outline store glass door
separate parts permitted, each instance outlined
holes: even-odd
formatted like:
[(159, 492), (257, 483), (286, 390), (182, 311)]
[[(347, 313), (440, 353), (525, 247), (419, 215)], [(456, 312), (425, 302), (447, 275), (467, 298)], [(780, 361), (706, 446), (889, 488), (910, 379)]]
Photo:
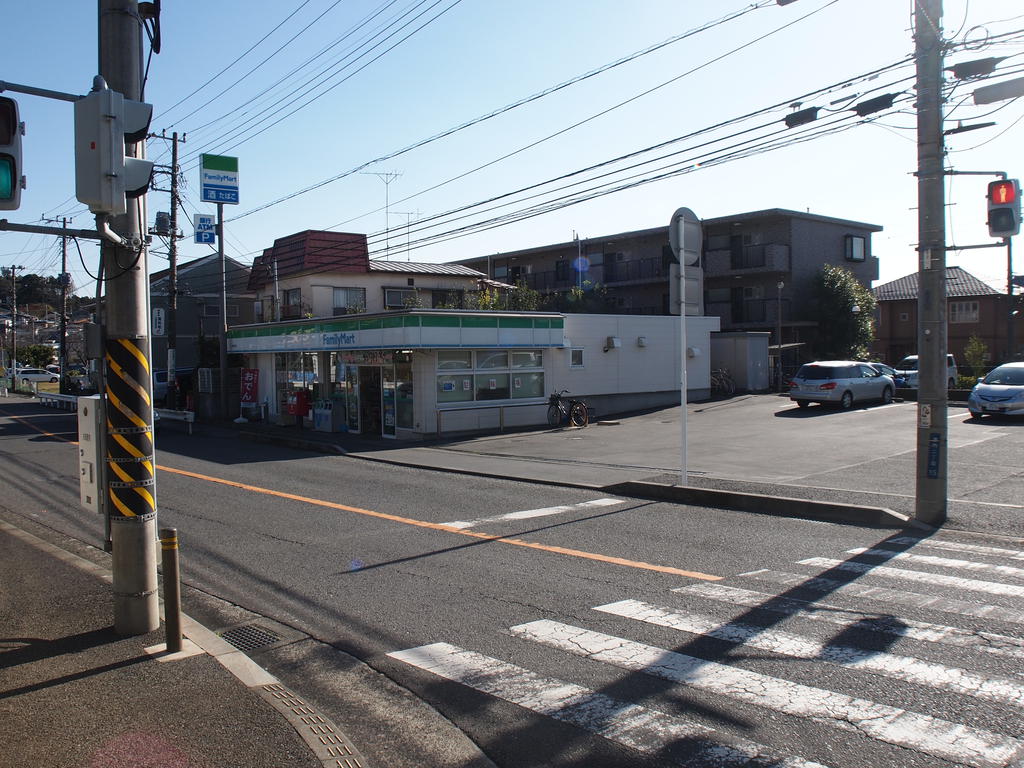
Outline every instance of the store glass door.
[(380, 366), (358, 366), (358, 386), (360, 430), (363, 435), (382, 435), (382, 379)]

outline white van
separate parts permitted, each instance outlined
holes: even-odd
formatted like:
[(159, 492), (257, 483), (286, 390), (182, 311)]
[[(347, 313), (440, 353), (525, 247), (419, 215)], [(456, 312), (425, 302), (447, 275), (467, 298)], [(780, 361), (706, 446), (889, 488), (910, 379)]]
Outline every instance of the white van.
[[(914, 389), (918, 388), (918, 381), (919, 377), (918, 366), (918, 355), (909, 355), (893, 366), (897, 374), (905, 379), (907, 387)], [(958, 372), (953, 354), (947, 354), (947, 389), (952, 389), (956, 387)]]

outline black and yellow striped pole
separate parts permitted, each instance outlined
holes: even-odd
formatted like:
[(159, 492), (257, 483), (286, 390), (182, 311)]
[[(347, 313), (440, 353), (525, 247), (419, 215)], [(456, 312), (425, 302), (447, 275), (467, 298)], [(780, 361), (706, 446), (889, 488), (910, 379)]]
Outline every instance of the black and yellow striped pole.
[(115, 628), (122, 634), (143, 634), (159, 627), (157, 591), (155, 540), (156, 513), (155, 470), (151, 396), (151, 375), (147, 352), (148, 339), (113, 338), (106, 342), (107, 485), (113, 560), (115, 607)]
[(167, 652), (172, 653), (182, 651), (179, 549), (177, 530), (173, 528), (161, 528), (160, 539), (162, 554), (163, 585), (166, 645)]

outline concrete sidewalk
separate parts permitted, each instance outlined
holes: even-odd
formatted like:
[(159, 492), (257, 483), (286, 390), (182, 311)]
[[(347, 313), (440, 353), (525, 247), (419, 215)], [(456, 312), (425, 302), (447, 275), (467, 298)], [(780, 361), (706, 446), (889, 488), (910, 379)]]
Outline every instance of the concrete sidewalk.
[(113, 631), (109, 575), (102, 566), (58, 548), (13, 525), (0, 521), (0, 741), (0, 768), (54, 768), (72, 766), (95, 768), (216, 768), (242, 765), (260, 768), (315, 768), (326, 765), (358, 768), (367, 764), (349, 742), (327, 722), (303, 722), (304, 702), (228, 644), (192, 621), (185, 622), (186, 653), (175, 659), (161, 653), (165, 640), (162, 631), (123, 639)]

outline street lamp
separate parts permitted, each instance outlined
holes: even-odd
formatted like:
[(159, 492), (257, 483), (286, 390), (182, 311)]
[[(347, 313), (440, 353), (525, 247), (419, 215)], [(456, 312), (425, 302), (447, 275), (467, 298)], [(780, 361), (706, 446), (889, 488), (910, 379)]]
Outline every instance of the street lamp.
[(783, 371), (782, 322), (782, 309), (781, 305), (782, 295), (782, 290), (785, 284), (782, 280), (777, 283), (777, 363), (778, 367), (777, 376), (777, 387), (780, 394), (783, 392)]

